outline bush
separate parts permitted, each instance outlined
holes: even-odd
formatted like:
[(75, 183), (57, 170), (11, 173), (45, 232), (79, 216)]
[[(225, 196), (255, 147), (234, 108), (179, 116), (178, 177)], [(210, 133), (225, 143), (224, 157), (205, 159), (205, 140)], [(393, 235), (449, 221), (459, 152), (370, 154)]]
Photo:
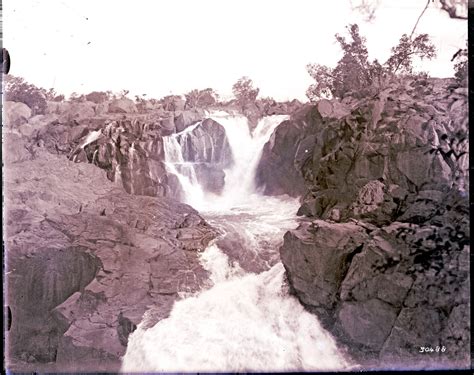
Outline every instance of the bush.
[(456, 80), (464, 87), (468, 87), (468, 52), (467, 48), (463, 49), (459, 49), (457, 53), (453, 56), (452, 61), (455, 61), (454, 67)]
[(46, 110), (48, 93), (45, 89), (36, 87), (36, 86), (25, 81), (23, 78), (10, 75), (6, 75), (5, 84), (5, 97), (7, 101), (21, 102), (27, 105), (32, 111), (32, 115), (44, 114)]
[(109, 101), (109, 94), (105, 92), (95, 91), (93, 91), (85, 96), (86, 100), (89, 101), (96, 103), (94, 104), (99, 104), (107, 101), (108, 99)]
[(206, 108), (215, 104), (218, 96), (216, 92), (212, 88), (208, 88), (203, 90), (199, 90), (195, 89), (191, 91), (184, 95), (186, 100), (186, 108)]

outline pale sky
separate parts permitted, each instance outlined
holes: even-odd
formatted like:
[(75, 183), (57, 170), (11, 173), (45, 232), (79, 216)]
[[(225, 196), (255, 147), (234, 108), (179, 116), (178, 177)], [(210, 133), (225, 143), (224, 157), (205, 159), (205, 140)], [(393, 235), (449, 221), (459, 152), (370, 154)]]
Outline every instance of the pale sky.
[[(362, 35), (366, 36), (370, 56), (384, 62), (402, 34), (410, 33), (427, 0), (382, 0), (373, 23), (365, 23), (361, 15), (351, 10), (349, 0), (171, 0), (3, 0), (4, 46), (9, 50), (11, 57), (11, 74), (21, 76), (30, 82), (45, 88), (53, 87), (59, 92), (68, 95), (72, 92), (87, 93), (96, 90), (118, 92), (125, 88), (132, 94), (145, 94), (157, 98), (170, 94), (182, 94), (194, 88), (214, 87), (222, 96), (230, 95), (232, 84), (241, 76), (249, 76), (260, 89), (260, 96), (271, 96), (280, 100), (296, 98), (306, 101), (305, 92), (312, 81), (306, 71), (305, 65), (312, 62), (334, 66), (342, 55), (333, 34), (344, 33), (346, 24), (358, 22)], [(421, 68), (435, 76), (444, 77), (453, 75), (451, 57), (459, 48), (464, 47), (467, 36), (467, 21), (451, 20), (448, 15), (436, 8), (436, 0), (425, 13), (417, 29), (417, 33), (429, 33), (438, 50), (436, 60), (422, 63)]]

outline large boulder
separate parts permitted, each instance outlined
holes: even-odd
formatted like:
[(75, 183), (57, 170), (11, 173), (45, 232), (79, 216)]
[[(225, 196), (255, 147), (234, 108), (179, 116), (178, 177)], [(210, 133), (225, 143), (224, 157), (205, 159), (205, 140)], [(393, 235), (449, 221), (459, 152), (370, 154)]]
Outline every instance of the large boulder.
[(27, 123), (32, 114), (31, 109), (25, 103), (9, 101), (6, 101), (4, 105), (5, 121), (5, 125), (8, 127), (17, 127), (26, 123)]
[[(224, 127), (212, 119), (207, 119), (197, 124), (193, 129), (173, 136), (181, 149), (175, 150), (181, 153), (182, 160), (192, 163), (196, 177), (201, 186), (207, 191), (214, 193), (218, 193), (222, 192), (225, 182), (225, 174), (224, 169), (229, 167), (233, 162), (233, 156)], [(183, 166), (177, 163), (176, 167), (179, 171), (182, 167), (189, 168), (188, 166)], [(180, 162), (180, 160), (168, 160), (168, 162)]]
[(314, 146), (316, 142), (315, 134), (318, 129), (317, 125), (319, 113), (310, 107), (306, 107), (292, 116), (290, 120), (282, 122), (275, 130), (264, 147), (261, 159), (257, 168), (256, 175), (256, 181), (258, 186), (263, 188), (264, 194), (271, 195), (276, 195), (287, 194), (295, 197), (303, 195), (306, 191), (305, 181), (301, 172), (301, 168), (306, 159), (312, 155)]
[[(429, 366), (425, 354), (420, 354), (420, 348), (425, 346), (451, 348), (447, 353), (435, 352), (432, 359), (440, 366), (466, 367), (469, 362), (469, 317), (460, 311), (469, 304), (469, 272), (468, 220), (464, 219), (458, 228), (459, 242), (451, 244), (449, 248), (444, 248), (444, 242), (454, 228), (452, 218), (459, 214), (450, 211), (449, 215), (442, 214), (431, 221), (445, 227), (440, 231), (433, 224), (415, 225), (396, 222), (380, 229), (373, 225), (362, 222), (334, 223), (318, 220), (302, 223), (298, 229), (286, 233), (280, 252), (292, 291), (308, 309), (318, 315), (321, 321), (349, 351), (354, 358), (363, 366), (387, 368), (385, 366), (416, 368)], [(466, 204), (456, 203), (448, 197), (443, 197), (457, 211)]]
[(161, 132), (163, 136), (166, 136), (172, 134), (176, 132), (176, 127), (174, 121), (174, 117), (172, 114), (167, 117), (162, 118), (160, 121)]
[(122, 99), (117, 99), (110, 102), (108, 108), (109, 113), (119, 113), (123, 114), (132, 113), (136, 113), (138, 112), (137, 108), (135, 104), (131, 99), (125, 98), (120, 98)]
[(176, 141), (180, 144), (184, 161), (203, 163), (210, 163), (225, 168), (233, 163), (233, 156), (224, 127), (217, 122), (211, 119), (206, 119), (190, 131), (176, 135)]
[(204, 113), (199, 110), (185, 110), (187, 111), (175, 112), (174, 118), (174, 122), (176, 129), (177, 134), (182, 131), (191, 125), (195, 124), (203, 119)]
[(315, 221), (313, 222), (304, 222), (295, 230), (287, 232), (284, 237), (284, 242), (280, 250), (281, 258), (291, 282), (292, 287), (302, 303), (322, 311), (333, 309), (338, 300), (339, 289), (347, 273), (350, 261), (361, 249), (367, 238), (364, 228), (353, 223), (331, 224), (324, 221)]

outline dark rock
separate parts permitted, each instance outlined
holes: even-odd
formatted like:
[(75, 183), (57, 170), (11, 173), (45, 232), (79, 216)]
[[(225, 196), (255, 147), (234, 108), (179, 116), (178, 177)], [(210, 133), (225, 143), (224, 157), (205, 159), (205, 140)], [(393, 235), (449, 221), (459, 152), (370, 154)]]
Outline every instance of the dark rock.
[(187, 110), (180, 112), (175, 113), (174, 122), (176, 129), (177, 134), (182, 131), (188, 127), (202, 120), (204, 115), (201, 110)]
[(160, 121), (160, 125), (162, 130), (162, 135), (165, 136), (169, 135), (177, 131), (176, 130), (176, 129), (173, 116), (169, 116), (169, 117), (164, 118)]
[(177, 140), (181, 146), (184, 160), (189, 162), (200, 163), (210, 163), (215, 166), (219, 166), (223, 168), (230, 166), (233, 162), (232, 152), (223, 126), (211, 119), (206, 119), (191, 131), (178, 135)]
[(337, 326), (350, 338), (351, 342), (368, 347), (372, 350), (380, 350), (391, 330), (397, 316), (397, 310), (392, 306), (377, 299), (372, 299), (365, 302), (342, 302), (337, 314), (338, 320)]
[(289, 121), (285, 121), (276, 128), (269, 141), (265, 144), (260, 162), (257, 168), (256, 175), (256, 181), (258, 186), (263, 187), (264, 194), (271, 195), (275, 195), (288, 194), (292, 196), (299, 196), (304, 194), (306, 190), (304, 178), (300, 170), (302, 165), (312, 156), (314, 147), (315, 137), (312, 133), (317, 130), (317, 125), (309, 129), (312, 116), (318, 116), (316, 112), (308, 108), (304, 108)]
[(330, 224), (324, 221), (318, 220), (309, 223), (302, 223), (296, 230), (285, 233), (284, 242), (280, 250), (281, 259), (286, 268), (289, 279), (301, 302), (307, 305), (332, 309), (337, 302), (339, 289), (346, 275), (350, 261), (354, 255), (361, 251), (363, 244), (367, 240), (367, 236), (363, 228), (353, 223), (335, 224)]

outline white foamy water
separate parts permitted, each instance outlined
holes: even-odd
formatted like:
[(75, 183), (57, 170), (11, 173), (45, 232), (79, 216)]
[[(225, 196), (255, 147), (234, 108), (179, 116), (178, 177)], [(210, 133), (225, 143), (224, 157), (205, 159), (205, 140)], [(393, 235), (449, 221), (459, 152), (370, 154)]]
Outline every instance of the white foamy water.
[(140, 327), (130, 336), (127, 353), (123, 363), (123, 371), (161, 372), (192, 371), (263, 371), (330, 370), (345, 368), (349, 365), (339, 352), (334, 340), (320, 325), (317, 319), (311, 314), (305, 311), (296, 299), (289, 296), (283, 285), (284, 269), (281, 263), (262, 273), (245, 275), (229, 266), (225, 255), (215, 246), (210, 246), (203, 254), (203, 264), (212, 271), (212, 279), (215, 283), (214, 287), (199, 294), (176, 303), (170, 317), (157, 323), (154, 327), (144, 331)]
[(298, 200), (288, 197), (268, 197), (258, 194), (254, 182), (255, 171), (264, 145), (277, 125), (287, 116), (272, 116), (261, 120), (251, 135), (245, 118), (220, 112), (210, 116), (224, 126), (235, 160), (234, 164), (226, 173), (225, 186), (222, 195), (210, 194), (204, 191), (190, 171), (172, 167), (185, 162), (179, 156), (180, 146), (171, 140), (165, 142), (165, 151), (170, 172), (176, 173), (186, 195), (186, 201), (199, 209), (204, 218), (223, 234), (200, 255), (201, 265), (210, 272), (209, 288), (176, 302), (169, 317), (147, 329), (146, 318), (130, 336), (126, 354), (123, 359), (122, 372), (247, 371), (313, 371), (350, 369), (351, 365), (340, 352), (330, 334), (322, 328), (316, 317), (305, 310), (295, 297), (289, 294), (284, 277), (284, 268), (279, 259), (279, 249), (285, 232), (297, 226), (295, 214), (298, 207)]

